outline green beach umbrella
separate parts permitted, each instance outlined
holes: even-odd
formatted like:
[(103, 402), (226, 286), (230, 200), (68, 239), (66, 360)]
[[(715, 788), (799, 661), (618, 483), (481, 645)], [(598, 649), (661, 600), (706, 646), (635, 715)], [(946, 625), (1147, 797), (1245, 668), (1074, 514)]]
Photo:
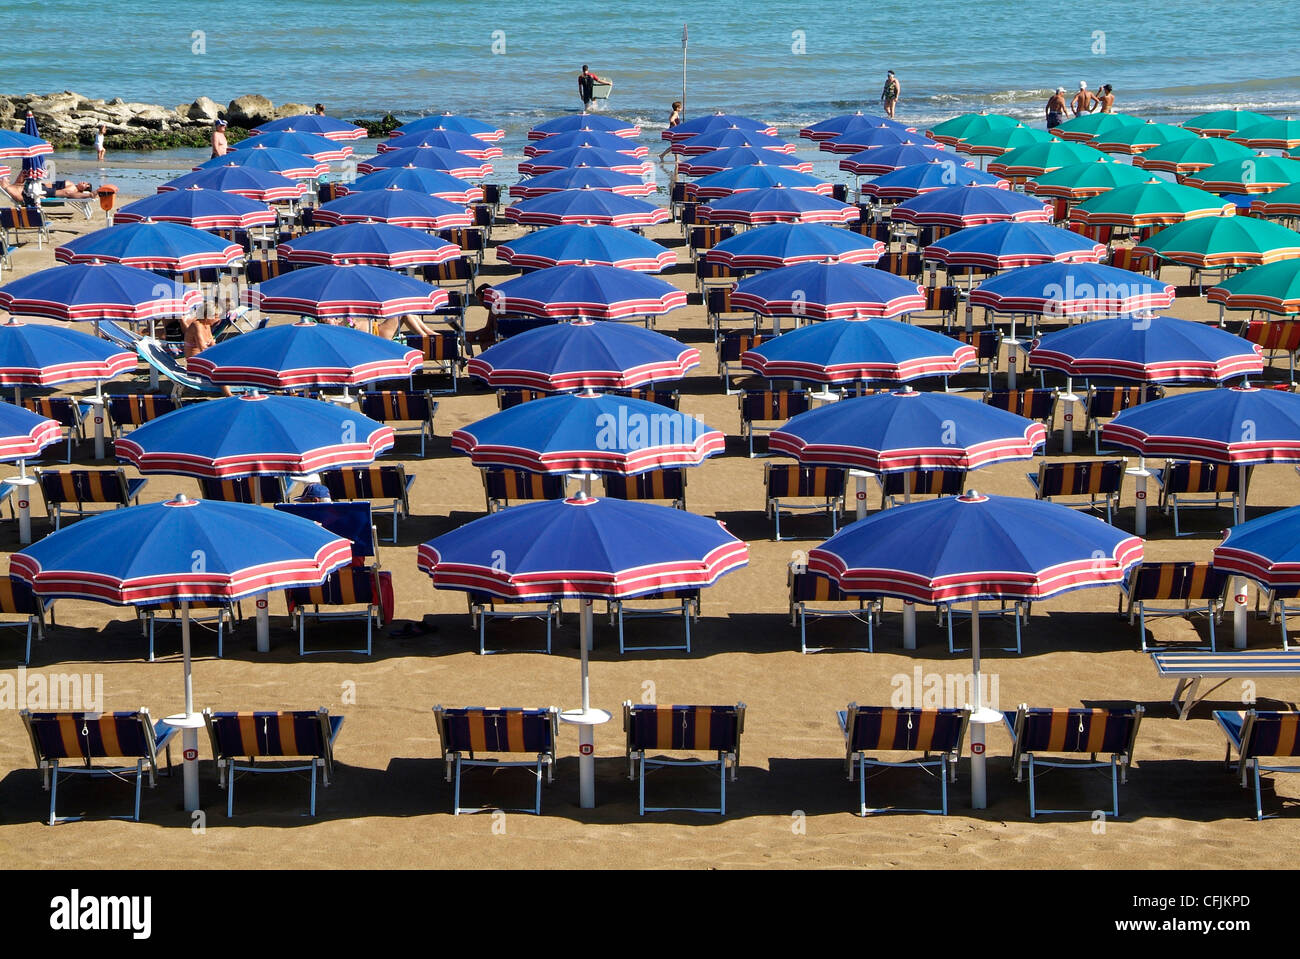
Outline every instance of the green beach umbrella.
[(1227, 279), (1208, 291), (1207, 299), (1232, 310), (1258, 310), (1281, 315), (1300, 314), (1300, 259), (1293, 258), (1249, 269)]
[(1228, 266), (1257, 266), (1300, 256), (1300, 234), (1268, 221), (1235, 215), (1223, 217), (1205, 217), (1186, 221), (1162, 229), (1135, 248), (1138, 253), (1153, 254), (1167, 260), (1202, 269), (1212, 269)]
[(1005, 115), (980, 112), (964, 114), (941, 122), (930, 130), (926, 131), (926, 135), (937, 141), (953, 146), (961, 139), (986, 133), (991, 130), (1002, 128), (1014, 128), (1022, 125), (1017, 119)]
[(1025, 186), (1026, 191), (1036, 195), (1080, 199), (1096, 196), (1119, 187), (1149, 182), (1156, 178), (1145, 171), (1118, 161), (1075, 163), (1057, 168), (1030, 179)]
[(1217, 193), (1246, 194), (1267, 193), (1300, 182), (1300, 160), (1269, 156), (1255, 156), (1247, 158), (1225, 161), (1184, 177), (1184, 184)]
[(1132, 164), (1143, 169), (1161, 171), (1178, 175), (1192, 173), (1225, 161), (1246, 159), (1255, 156), (1254, 152), (1244, 145), (1220, 137), (1208, 136), (1200, 136), (1190, 139), (1182, 139), (1153, 148), (1135, 157)]
[(1105, 154), (1084, 144), (1058, 140), (1053, 140), (1024, 147), (1004, 154), (988, 166), (989, 172), (1005, 177), (1033, 177), (1067, 165), (1086, 162), (1104, 162), (1108, 160)]
[(1219, 110), (1201, 114), (1186, 121), (1181, 125), (1185, 128), (1199, 134), (1215, 137), (1227, 137), (1246, 127), (1263, 122), (1272, 118), (1264, 114), (1238, 108), (1227, 110)]
[(1113, 129), (1095, 138), (1092, 143), (1096, 148), (1105, 152), (1132, 155), (1139, 154), (1153, 148), (1181, 140), (1196, 139), (1197, 134), (1178, 126), (1150, 121), (1137, 121)]
[(1260, 196), (1251, 202), (1251, 212), (1253, 216), (1272, 217), (1300, 217), (1300, 184), (1292, 184)]
[(1073, 118), (1064, 122), (1050, 131), (1053, 135), (1068, 141), (1087, 142), (1120, 127), (1137, 122), (1142, 122), (1140, 118), (1121, 113), (1093, 113)]
[(1290, 150), (1300, 146), (1300, 121), (1289, 116), (1283, 119), (1270, 118), (1259, 123), (1243, 127), (1233, 134), (1228, 135), (1230, 139), (1255, 149), (1267, 149)]
[(1070, 218), (1091, 225), (1103, 224), (1132, 227), (1173, 224), (1202, 217), (1226, 216), (1233, 204), (1212, 193), (1164, 181), (1157, 181), (1119, 187), (1082, 202), (1071, 211)]
[(1001, 127), (992, 129), (963, 138), (954, 145), (956, 151), (975, 156), (999, 156), (1012, 150), (1038, 143), (1049, 142), (1054, 139), (1049, 133), (1022, 125), (1013, 127)]

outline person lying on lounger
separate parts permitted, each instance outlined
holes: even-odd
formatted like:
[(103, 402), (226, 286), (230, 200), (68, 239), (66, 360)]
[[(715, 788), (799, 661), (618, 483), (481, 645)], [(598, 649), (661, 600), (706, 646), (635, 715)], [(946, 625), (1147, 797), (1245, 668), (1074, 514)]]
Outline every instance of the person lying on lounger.
[(394, 338), (400, 327), (405, 327), (408, 332), (418, 335), (425, 336), (436, 335), (435, 331), (426, 326), (415, 314), (405, 314), (400, 316), (387, 318), (375, 325), (371, 330), (374, 334), (390, 340)]
[[(95, 195), (92, 184), (86, 181), (53, 180), (55, 181), (40, 181), (38, 185), (43, 196), (47, 198), (92, 199)], [(25, 190), (31, 192), (34, 180), (25, 185)]]

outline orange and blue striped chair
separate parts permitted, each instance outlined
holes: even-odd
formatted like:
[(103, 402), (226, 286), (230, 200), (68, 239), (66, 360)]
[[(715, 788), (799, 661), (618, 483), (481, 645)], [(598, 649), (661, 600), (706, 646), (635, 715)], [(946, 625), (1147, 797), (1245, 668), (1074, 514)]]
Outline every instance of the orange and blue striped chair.
[(1075, 508), (1098, 512), (1104, 511), (1106, 522), (1112, 523), (1113, 510), (1118, 508), (1128, 459), (1101, 461), (1041, 461), (1037, 474), (1025, 474), (1034, 488), (1037, 499), (1056, 502)]
[(1215, 710), (1213, 716), (1227, 737), (1225, 763), (1230, 770), (1233, 750), (1238, 754), (1237, 770), (1240, 775), (1242, 789), (1247, 787), (1247, 772), (1253, 771), (1257, 821), (1266, 818), (1262, 808), (1261, 772), (1300, 772), (1300, 766), (1261, 765), (1261, 758), (1300, 758), (1300, 712), (1260, 711), (1252, 709), (1248, 711)]
[(420, 334), (407, 334), (404, 341), (408, 347), (420, 350), (426, 363), (434, 365), (437, 371), (451, 376), (451, 389), (445, 392), (455, 393), (458, 388), (458, 380), (464, 357), (463, 333), (451, 330), (428, 335)]
[(1050, 433), (1054, 428), (1054, 413), (1059, 390), (1039, 388), (1037, 389), (997, 390), (988, 390), (983, 395), (983, 402), (987, 404), (1027, 418), (1042, 421)]
[(542, 474), (520, 469), (504, 468), (484, 468), (482, 472), (488, 513), (510, 506), (511, 501), (521, 501), (551, 499), (561, 499), (566, 496), (567, 478), (561, 474)]
[(509, 409), (524, 403), (557, 395), (546, 391), (518, 388), (505, 388), (497, 391), (497, 403), (500, 410)]
[(676, 390), (668, 390), (649, 388), (634, 388), (608, 391), (613, 395), (627, 397), (652, 403), (676, 411), (680, 410), (680, 392)]
[(246, 259), (243, 269), (244, 280), (249, 284), (256, 284), (291, 272), (296, 266), (292, 263), (278, 259), (271, 260), (253, 259)]
[(886, 253), (874, 264), (875, 268), (900, 276), (920, 280), (923, 272), (923, 263), (921, 253), (915, 251), (907, 252), (894, 251)]
[[(315, 816), (317, 775), (319, 768), (324, 786), (329, 786), (334, 769), (333, 746), (344, 720), (343, 716), (331, 716), (326, 707), (315, 710), (215, 712), (209, 708), (203, 712), (219, 774), (219, 785), (227, 790), (227, 817), (233, 817), (235, 782), (238, 773), (310, 773), (309, 816)], [(309, 760), (305, 765), (293, 760)], [(271, 766), (266, 760), (278, 763)]]
[(253, 503), (271, 504), (287, 501), (288, 495), (284, 476), (260, 476), (229, 479), (199, 478), (201, 497), (205, 499), (248, 504)]
[[(342, 652), (371, 654), (374, 628), (381, 620), (383, 613), (381, 598), (380, 570), (371, 568), (352, 566), (335, 571), (319, 586), (297, 587), (286, 592), (288, 606), (298, 626), (300, 657), (311, 653), (335, 653)], [(305, 624), (309, 617), (315, 620), (365, 619), (366, 625), (366, 642), (364, 649), (305, 649)], [(333, 607), (362, 606), (364, 610), (338, 610)], [(331, 607), (331, 611), (323, 611), (321, 607)]]
[(961, 342), (975, 347), (977, 355), (977, 372), (981, 369), (986, 371), (988, 379), (988, 391), (992, 391), (993, 376), (998, 370), (1001, 356), (1002, 334), (997, 329), (975, 330), (967, 330), (960, 328), (944, 330), (947, 335)]
[(391, 512), (393, 518), (392, 527), (392, 538), (385, 541), (396, 543), (398, 519), (409, 516), (409, 491), (416, 477), (407, 475), (404, 466), (399, 463), (321, 471), (319, 480), (328, 488), (332, 500), (339, 501), (369, 500), (374, 513)]
[(48, 515), (53, 519), (55, 532), (60, 529), (62, 519), (65, 514), (80, 517), (103, 511), (91, 506), (110, 506), (115, 509), (137, 504), (140, 494), (148, 482), (145, 478), (128, 479), (123, 469), (87, 470), (64, 470), (52, 469), (37, 469), (37, 477)]
[[(1151, 649), (1147, 641), (1145, 619), (1163, 616), (1189, 616), (1196, 613), (1206, 614), (1209, 622), (1210, 643), (1208, 647), (1187, 647), (1215, 650), (1215, 623), (1221, 620), (1229, 577), (1225, 571), (1216, 568), (1209, 562), (1143, 562), (1133, 568), (1126, 582), (1122, 584), (1120, 602), (1128, 596), (1128, 618), (1131, 626), (1135, 610), (1138, 615), (1142, 649), (1145, 653)], [(1150, 602), (1181, 601), (1183, 605), (1178, 607), (1147, 606)]]
[[(446, 780), (453, 783), (453, 815), (483, 811), (500, 807), (462, 807), (460, 801), (463, 769), (467, 767), (528, 768), (536, 778), (536, 789), (533, 807), (506, 811), (529, 811), (540, 816), (543, 769), (548, 783), (552, 782), (558, 729), (558, 711), (557, 707), (537, 708), (490, 708), (478, 707), (450, 708), (437, 705), (433, 710), (441, 744)], [(535, 760), (519, 761), (475, 757), (475, 753), (536, 754)]]
[[(957, 766), (969, 722), (970, 709), (936, 708), (927, 709), (866, 706), (850, 703), (845, 711), (837, 711), (837, 719), (845, 739), (847, 776), (850, 782), (857, 778), (859, 785), (859, 816), (887, 811), (900, 811), (947, 815), (947, 784), (956, 782)], [(937, 768), (941, 789), (941, 806), (936, 809), (903, 809), (899, 807), (867, 808), (866, 793), (867, 766), (878, 767), (894, 767)], [(901, 761), (890, 761), (868, 757), (871, 752), (921, 752), (922, 757)]]
[(0, 228), (7, 243), (12, 235), (12, 245), (17, 246), (21, 240), (21, 231), (26, 230), (35, 232), (38, 240), (38, 249), (42, 248), (43, 242), (49, 240), (48, 226), (45, 217), (39, 208), (32, 206), (8, 207), (0, 208)]
[[(746, 707), (743, 702), (733, 706), (682, 705), (635, 705), (626, 700), (623, 705), (624, 725), (630, 779), (639, 779), (639, 813), (669, 811), (714, 812), (725, 816), (727, 778), (736, 779)], [(645, 779), (650, 772), (663, 767), (716, 767), (719, 772), (720, 798), (718, 807), (646, 806)], [(665, 751), (713, 753), (713, 758), (650, 758), (651, 753), (661, 754)]]
[(1300, 321), (1294, 320), (1249, 320), (1239, 332), (1248, 342), (1257, 344), (1268, 352), (1268, 364), (1273, 362), (1274, 354), (1280, 351), (1287, 354), (1289, 379), (1295, 381), (1295, 357), (1300, 348)]
[(1091, 433), (1094, 439), (1094, 452), (1100, 456), (1101, 418), (1112, 418), (1121, 412), (1143, 402), (1150, 402), (1164, 397), (1165, 391), (1163, 386), (1153, 384), (1145, 386), (1145, 397), (1142, 386), (1093, 387), (1089, 389), (1084, 402), (1085, 424), (1085, 433)]
[(74, 440), (80, 442), (85, 440), (84, 421), (91, 407), (87, 404), (81, 403), (70, 397), (58, 396), (35, 396), (22, 398), (23, 407), (42, 416), (55, 420), (64, 429), (64, 436), (67, 444), (65, 462), (70, 463)]
[(751, 458), (755, 456), (753, 444), (755, 432), (770, 433), (776, 426), (756, 426), (755, 423), (784, 424), (792, 417), (811, 409), (811, 400), (805, 390), (755, 390), (741, 392), (739, 399), (741, 434), (748, 442), (748, 454)]
[(49, 612), (52, 626), (54, 600), (38, 597), (33, 593), (30, 584), (15, 576), (0, 578), (0, 615), (17, 618), (0, 620), (0, 627), (26, 628), (26, 636), (22, 666), (30, 663), (32, 635), (34, 630), (38, 639), (44, 639), (45, 613)]
[(894, 506), (899, 497), (959, 495), (966, 491), (967, 470), (922, 469), (876, 474), (877, 481), (881, 488), (882, 498), (881, 509)]
[(698, 262), (702, 262), (699, 254), (716, 246), (723, 241), (735, 235), (735, 227), (726, 225), (690, 225), (690, 218), (695, 209), (693, 204), (687, 204), (692, 208), (690, 215), (684, 212), (683, 222), (690, 226), (687, 236), (691, 258)]
[(742, 331), (728, 330), (715, 335), (719, 374), (725, 395), (732, 395), (731, 382), (731, 364), (738, 364), (743, 353), (755, 348), (771, 337), (767, 335)]
[[(241, 613), (239, 604), (214, 600), (189, 600), (189, 624), (208, 627), (215, 625), (217, 636), (217, 658), (223, 658), (224, 633), (227, 628), (232, 630)], [(155, 657), (155, 624), (165, 624), (180, 627), (184, 620), (177, 615), (182, 609), (178, 601), (170, 601), (157, 604), (136, 606), (136, 611), (143, 633), (148, 637), (148, 659), (151, 663)]]
[[(808, 571), (802, 564), (791, 562), (788, 568), (789, 607), (792, 627), (797, 626), (800, 631), (801, 654), (841, 648), (851, 651), (874, 651), (874, 623), (879, 621), (880, 604), (878, 600), (861, 594), (849, 594), (842, 591), (834, 580), (821, 574)], [(806, 636), (806, 620), (811, 619), (849, 617), (867, 623), (867, 647), (809, 647)], [(828, 609), (825, 604), (834, 604)]]
[[(493, 224), (493, 218), (488, 207), (475, 206), (473, 209), (476, 220), (476, 227), (457, 227), (438, 230), (437, 235), (447, 241), (460, 247), (463, 254), (467, 254), (477, 269), (481, 264), (487, 245), (486, 241), (490, 238), (490, 228)], [(487, 215), (484, 222), (479, 222), (480, 211), (484, 211)]]
[(602, 474), (605, 497), (624, 500), (669, 500), (676, 509), (685, 510), (686, 470), (682, 468), (667, 468), (631, 475), (608, 473)]
[(708, 286), (704, 293), (706, 310), (716, 347), (721, 335), (721, 324), (725, 322), (740, 321), (747, 323), (751, 334), (758, 334), (758, 314), (754, 311), (738, 309), (732, 305), (731, 299), (735, 286)]
[(177, 401), (168, 394), (106, 394), (111, 434), (115, 437), (125, 433), (127, 427), (135, 428), (158, 417), (174, 411), (180, 407)]
[[(1167, 460), (1164, 468), (1151, 470), (1160, 488), (1159, 508), (1167, 514), (1172, 509), (1176, 537), (1181, 535), (1178, 510), (1192, 508), (1222, 508), (1225, 498), (1235, 517), (1239, 497), (1246, 495), (1251, 468), (1238, 465), (1186, 460)], [(1209, 494), (1198, 497), (1193, 494)]]
[(546, 625), (545, 647), (540, 648), (514, 649), (509, 651), (551, 653), (552, 629), (561, 626), (562, 605), (558, 600), (507, 599), (483, 592), (466, 591), (472, 627), (478, 630), (480, 656), (508, 651), (502, 649), (487, 649), (486, 644), (486, 623), (491, 619), (519, 620), (524, 619), (541, 619)]
[[(1082, 769), (1111, 767), (1112, 807), (1110, 815), (1119, 817), (1118, 786), (1126, 782), (1144, 709), (1142, 705), (1123, 708), (1031, 708), (1022, 703), (1016, 712), (1004, 712), (1004, 719), (1013, 742), (1012, 767), (1017, 782), (1023, 782), (1027, 771), (1031, 819), (1039, 814), (1090, 813), (1092, 809), (1042, 809), (1037, 807), (1035, 782), (1039, 767), (1047, 768)], [(1066, 754), (1062, 758), (1042, 759), (1041, 753)], [(1098, 753), (1111, 753), (1108, 761), (1098, 761)], [(1089, 759), (1068, 758), (1086, 753)]]
[[(134, 815), (109, 817), (139, 821), (142, 783), (147, 768), (150, 788), (156, 787), (158, 751), (165, 751), (168, 773), (171, 767), (170, 742), (178, 730), (162, 722), (152, 723), (147, 709), (108, 713), (76, 712), (34, 712), (24, 709), (20, 714), (29, 735), (37, 766), (42, 774), (44, 788), (50, 792), (49, 824), (79, 820), (84, 817), (59, 817), (55, 814), (59, 774), (81, 774), (95, 777), (121, 779), (135, 773)], [(94, 759), (134, 759), (134, 766), (95, 766)], [(70, 765), (59, 765), (62, 760), (72, 761)]]
[[(766, 495), (766, 510), (768, 517), (774, 519), (774, 539), (780, 542), (780, 518), (783, 511), (788, 513), (814, 511), (827, 513), (831, 517), (832, 533), (837, 532), (839, 514), (844, 508), (845, 487), (847, 470), (829, 467), (807, 467), (796, 465), (767, 463), (765, 467), (764, 479)], [(790, 503), (791, 499), (814, 499), (820, 501), (812, 504)]]
[(741, 274), (726, 264), (715, 262), (700, 257), (695, 260), (694, 270), (697, 282), (697, 287), (702, 293), (717, 286), (723, 286), (734, 287)]
[(409, 392), (405, 391), (370, 391), (360, 394), (360, 405), (362, 414), (382, 423), (388, 424), (405, 422), (416, 424), (408, 427), (394, 427), (395, 434), (418, 434), (420, 441), (420, 458), (425, 457), (426, 441), (434, 438), (434, 418), (438, 409), (438, 403), (433, 400), (430, 391)]
[[(683, 650), (690, 653), (691, 623), (698, 620), (700, 603), (700, 589), (664, 590), (624, 600), (613, 600), (606, 602), (611, 625), (617, 625), (620, 655), (628, 651), (663, 650)], [(676, 645), (647, 645), (637, 646), (625, 645), (624, 619), (681, 616), (684, 627), (684, 642)], [(668, 606), (659, 605), (648, 607), (628, 607), (627, 603), (638, 603), (643, 602), (668, 603)]]
[(456, 259), (437, 264), (422, 267), (419, 271), (421, 278), (430, 283), (438, 285), (453, 284), (462, 284), (467, 296), (473, 289), (473, 284), (477, 271), (475, 263), (468, 257), (462, 256)]

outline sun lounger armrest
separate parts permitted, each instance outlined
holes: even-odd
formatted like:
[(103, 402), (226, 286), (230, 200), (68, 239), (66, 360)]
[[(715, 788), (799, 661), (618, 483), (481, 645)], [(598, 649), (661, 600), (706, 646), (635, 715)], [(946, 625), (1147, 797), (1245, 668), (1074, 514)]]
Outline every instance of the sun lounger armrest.
[(128, 502), (136, 499), (147, 484), (149, 478), (132, 478), (127, 480), (126, 498)]

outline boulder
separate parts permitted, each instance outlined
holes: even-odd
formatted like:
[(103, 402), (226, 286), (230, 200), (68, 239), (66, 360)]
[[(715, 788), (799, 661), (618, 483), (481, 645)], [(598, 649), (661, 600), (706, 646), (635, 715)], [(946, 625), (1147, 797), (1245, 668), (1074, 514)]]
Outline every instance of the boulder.
[(28, 100), (27, 107), (38, 119), (43, 116), (56, 116), (68, 113), (77, 107), (80, 97), (75, 94), (66, 92), (33, 97)]
[(0, 96), (0, 125), (3, 125), (16, 116), (16, 110), (13, 100), (7, 97)]
[(161, 131), (167, 129), (170, 121), (179, 121), (174, 113), (156, 105), (135, 105), (140, 106), (128, 122), (133, 126), (141, 126), (148, 129)]
[(218, 118), (221, 112), (220, 105), (208, 97), (200, 96), (194, 100), (187, 110), (181, 111), (190, 121), (213, 122)]
[(226, 117), (233, 126), (251, 128), (278, 118), (274, 104), (262, 95), (245, 95), (234, 99), (228, 104)]

